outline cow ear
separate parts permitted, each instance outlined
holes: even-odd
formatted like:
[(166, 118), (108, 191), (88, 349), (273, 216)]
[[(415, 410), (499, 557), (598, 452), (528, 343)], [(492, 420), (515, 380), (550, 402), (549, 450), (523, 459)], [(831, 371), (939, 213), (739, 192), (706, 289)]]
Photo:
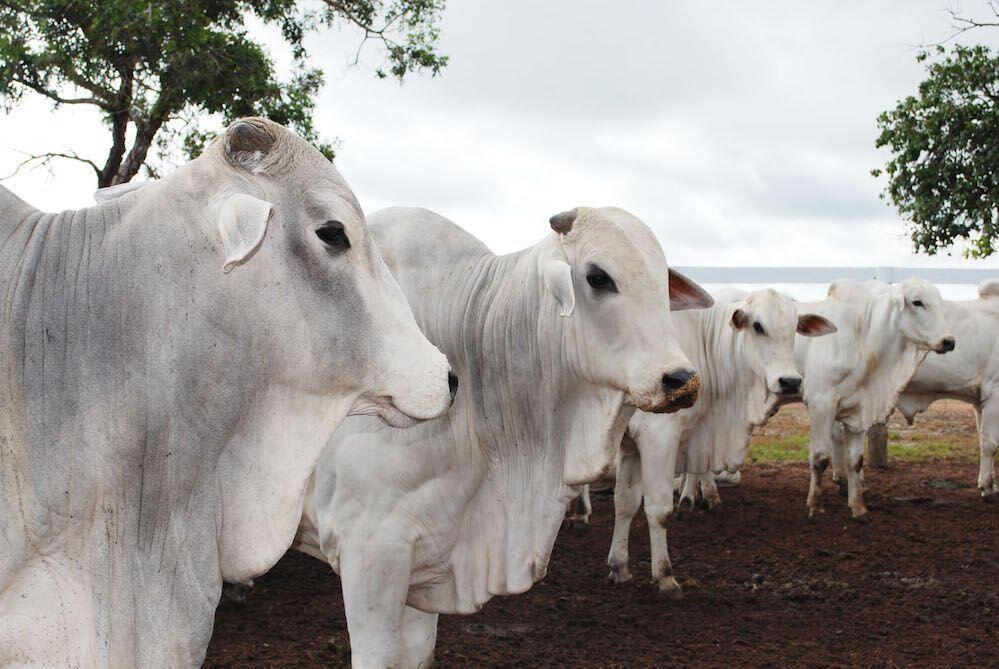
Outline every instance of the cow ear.
[(737, 330), (745, 329), (749, 322), (748, 314), (741, 308), (737, 308), (733, 313), (731, 320), (731, 325)]
[(570, 316), (574, 309), (575, 298), (570, 266), (562, 260), (553, 259), (544, 262), (541, 271), (545, 287), (552, 295), (560, 307), (560, 316), (565, 317)]
[(899, 313), (903, 311), (905, 307), (905, 297), (900, 286), (892, 285), (890, 292), (890, 296), (891, 304), (895, 311), (899, 312)]
[(248, 261), (263, 240), (273, 208), (270, 203), (246, 194), (230, 195), (222, 204), (217, 215), (217, 224), (225, 255), (223, 272), (228, 273), (235, 267)]
[(689, 309), (708, 308), (714, 304), (714, 300), (706, 291), (693, 281), (679, 272), (669, 268), (668, 273), (670, 309), (676, 311)]
[(810, 313), (806, 313), (799, 316), (797, 328), (797, 332), (802, 335), (812, 337), (820, 336), (834, 333), (838, 330), (835, 325), (827, 319), (819, 315)]

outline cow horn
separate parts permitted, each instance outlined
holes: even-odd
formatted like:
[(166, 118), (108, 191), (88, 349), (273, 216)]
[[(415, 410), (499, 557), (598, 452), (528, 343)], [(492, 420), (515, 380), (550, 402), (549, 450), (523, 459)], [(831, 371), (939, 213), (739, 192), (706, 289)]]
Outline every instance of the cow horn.
[(226, 133), (226, 143), (227, 153), (230, 158), (240, 162), (244, 161), (247, 154), (257, 157), (267, 154), (270, 150), (275, 138), (265, 124), (255, 119), (243, 119), (230, 126)]
[(556, 232), (564, 235), (571, 231), (574, 222), (577, 216), (577, 209), (573, 209), (568, 211), (562, 212), (552, 216), (549, 220), (552, 229)]

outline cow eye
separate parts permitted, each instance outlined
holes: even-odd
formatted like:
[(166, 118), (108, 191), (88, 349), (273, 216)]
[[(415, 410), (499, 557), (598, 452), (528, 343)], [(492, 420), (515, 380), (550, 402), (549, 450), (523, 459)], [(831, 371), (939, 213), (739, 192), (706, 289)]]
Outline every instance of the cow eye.
[(912, 305), (915, 307), (919, 308), (923, 308), (924, 304), (922, 300), (916, 299), (917, 300), (913, 300)]
[(760, 335), (765, 335), (765, 330), (760, 322), (757, 321), (753, 323), (753, 327), (755, 332)]
[(598, 267), (593, 266), (588, 269), (586, 277), (588, 283), (595, 291), (602, 292), (610, 292), (614, 293), (619, 292), (614, 281), (605, 271)]
[(349, 249), (351, 245), (342, 223), (335, 220), (330, 220), (315, 231), (318, 238), (332, 250), (339, 252)]

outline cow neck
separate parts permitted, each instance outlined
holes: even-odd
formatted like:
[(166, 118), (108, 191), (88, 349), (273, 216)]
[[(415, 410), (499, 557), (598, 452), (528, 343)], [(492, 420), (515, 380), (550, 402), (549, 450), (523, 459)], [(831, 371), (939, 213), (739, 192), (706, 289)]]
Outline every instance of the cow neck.
[[(577, 350), (565, 350), (571, 316), (562, 318), (539, 276), (539, 260), (551, 251), (551, 238), (516, 254), (479, 259), (470, 274), (477, 276), (478, 287), (469, 292), (469, 307), (453, 309), (454, 318), (465, 319), (452, 324), (463, 332), (461, 353), (473, 398), (470, 432), (487, 470), (467, 514), (470, 526), (455, 551), (475, 554), (483, 559), (455, 559), (454, 566), (474, 570), (486, 565), (488, 573), (455, 577), (486, 584), (490, 595), (522, 592), (546, 573), (548, 560), (568, 502), (580, 489), (565, 483), (565, 472), (596, 453), (607, 462), (594, 464), (594, 469), (607, 470), (632, 412), (622, 409), (623, 394), (602, 391), (581, 382), (575, 370)], [(488, 599), (480, 588), (473, 588), (476, 606)], [(465, 329), (469, 313), (477, 329)]]
[[(846, 425), (858, 431), (864, 431), (874, 423), (886, 420), (905, 387), (928, 352), (922, 351), (901, 333), (899, 322), (900, 311), (893, 306), (890, 292), (866, 297), (859, 313), (857, 328), (857, 342), (861, 365), (864, 370), (864, 386), (870, 402), (862, 402), (859, 420), (849, 420)], [(876, 332), (882, 336), (870, 336)]]
[[(998, 370), (989, 361), (999, 361), (999, 341), (993, 338), (998, 314), (993, 310), (983, 309), (989, 302), (979, 299), (971, 301), (943, 301), (944, 320), (949, 324), (957, 343), (955, 350), (942, 355), (928, 355), (925, 360), (917, 369), (905, 391), (906, 395), (946, 396), (974, 403), (981, 400), (981, 385), (995, 379)], [(915, 415), (915, 411), (902, 411), (907, 418)]]
[(696, 472), (706, 467), (715, 470), (737, 467), (744, 459), (751, 428), (765, 421), (769, 408), (766, 387), (747, 363), (746, 340), (730, 324), (733, 312), (740, 304), (734, 302), (723, 309), (698, 310), (691, 319), (696, 329), (688, 355), (702, 378), (700, 403), (703, 408), (697, 422), (688, 436), (689, 463)]

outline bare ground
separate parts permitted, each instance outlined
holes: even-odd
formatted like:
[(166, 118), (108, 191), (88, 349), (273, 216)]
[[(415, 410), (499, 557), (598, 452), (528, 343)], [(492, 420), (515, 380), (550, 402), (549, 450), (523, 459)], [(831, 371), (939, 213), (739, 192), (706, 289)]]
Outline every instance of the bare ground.
[[(649, 582), (649, 549), (644, 518), (639, 513), (632, 534), (633, 581), (617, 586), (606, 580), (605, 560), (613, 521), (613, 503), (608, 495), (595, 495), (592, 527), (582, 533), (563, 526), (546, 579), (522, 596), (495, 598), (476, 616), (442, 616), (437, 647), (437, 666), (640, 667), (665, 666), (999, 666), (999, 553), (999, 508), (981, 503), (975, 485), (977, 471), (973, 416), (961, 406), (944, 403), (930, 412), (914, 429), (892, 422), (893, 444), (908, 444), (918, 456), (920, 444), (959, 443), (963, 448), (951, 457), (926, 461), (895, 457), (889, 470), (867, 470), (872, 525), (850, 523), (845, 501), (826, 483), (827, 515), (810, 522), (803, 511), (808, 477), (804, 462), (760, 462), (745, 468), (742, 487), (722, 490), (723, 508), (670, 524), (671, 556), (686, 596), (677, 602), (662, 598)], [(255, 584), (244, 605), (225, 602), (219, 609), (206, 667), (345, 666), (350, 658), (338, 578), (322, 562), (291, 552)], [(784, 410), (757, 440), (764, 441), (803, 431), (803, 413)]]

